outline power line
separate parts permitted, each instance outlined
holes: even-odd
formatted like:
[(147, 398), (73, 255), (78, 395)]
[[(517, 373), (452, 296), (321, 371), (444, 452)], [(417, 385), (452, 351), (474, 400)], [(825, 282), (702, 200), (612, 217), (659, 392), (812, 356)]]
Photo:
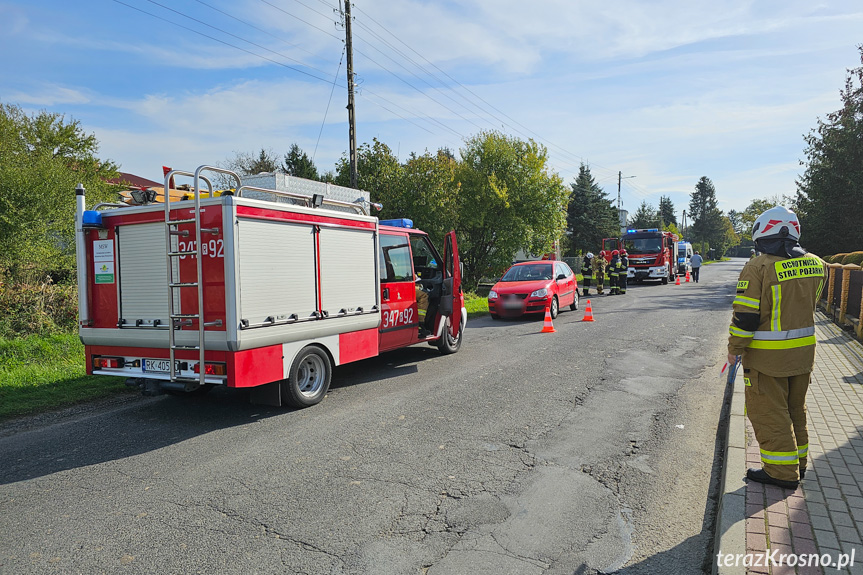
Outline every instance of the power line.
[[(356, 51), (359, 53), (413, 89), (427, 97), (439, 105), (463, 120), (473, 125), (478, 129), (483, 128), (471, 120), (465, 117), (458, 112), (436, 100), (415, 86), (409, 83), (395, 74), (395, 73), (379, 64), (362, 52), (358, 50)], [(387, 54), (372, 44), (367, 45), (389, 59), (395, 64), (399, 66), (407, 72), (431, 88), (437, 91), (455, 103), (453, 99), (425, 80), (416, 74)], [(383, 40), (367, 27), (359, 23), (360, 26), (385, 43)]]
[(332, 99), (336, 85), (338, 76), (345, 53), (345, 49), (343, 46), (342, 58), (340, 59), (336, 74), (335, 74), (331, 91), (330, 97), (328, 101), (324, 116), (319, 133), (313, 153), (312, 158), (312, 163), (314, 161), (323, 130), (325, 125), (328, 112)]
[[(582, 163), (587, 161), (582, 157), (574, 154), (563, 148), (543, 138), (538, 134), (517, 121), (499, 109), (465, 86), (414, 49), (391, 32), (362, 9), (358, 7), (356, 8), (374, 23), (400, 43), (405, 46), (453, 82), (482, 102), (509, 120), (514, 124), (522, 128), (550, 147), (555, 148), (564, 154)], [(503, 124), (508, 124), (492, 114), (488, 114), (494, 117)], [(596, 166), (611, 171), (611, 169), (606, 167), (595, 164)]]
[(203, 25), (207, 27), (246, 43), (286, 59), (297, 63), (305, 67), (326, 75), (326, 72), (317, 68), (308, 65), (291, 57), (236, 35), (232, 33), (207, 23), (201, 20), (164, 5), (154, 0), (146, 0), (150, 3), (188, 19)]
[(341, 41), (341, 38), (297, 16), (277, 6), (266, 0), (258, 0), (261, 2), (275, 9), (312, 27), (336, 39)]
[(257, 26), (230, 14), (201, 0), (194, 0), (197, 2), (213, 10), (218, 12), (270, 37), (287, 45), (307, 53), (313, 56), (318, 57), (316, 53), (310, 51), (297, 44), (289, 42)]
[[(329, 85), (330, 79), (320, 77), (301, 69), (286, 64), (244, 48), (230, 43), (216, 37), (212, 36), (157, 15), (122, 1), (123, 0), (111, 0), (117, 3), (162, 21), (214, 41), (249, 54), (294, 71), (325, 82)], [(305, 66), (311, 69), (324, 72), (310, 66)], [(293, 60), (283, 55), (279, 54), (281, 56)]]

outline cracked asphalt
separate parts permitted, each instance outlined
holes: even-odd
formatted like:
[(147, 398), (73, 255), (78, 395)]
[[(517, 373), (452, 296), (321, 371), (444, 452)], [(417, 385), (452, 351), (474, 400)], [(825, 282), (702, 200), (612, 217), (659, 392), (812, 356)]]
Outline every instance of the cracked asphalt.
[(736, 278), (743, 260), (706, 266), (699, 285), (633, 285), (624, 297), (590, 297), (596, 322), (581, 322), (583, 311), (563, 311), (555, 321), (556, 334), (541, 334), (542, 321), (470, 320), (461, 352), (445, 357), (429, 346), (418, 346), (336, 369), (329, 396), (319, 406), (299, 411), (250, 405), (243, 391), (218, 390), (203, 398), (132, 397), (18, 421), (0, 427), (0, 574), (60, 573), (381, 574), (475, 575), (709, 573), (726, 397), (719, 374)]

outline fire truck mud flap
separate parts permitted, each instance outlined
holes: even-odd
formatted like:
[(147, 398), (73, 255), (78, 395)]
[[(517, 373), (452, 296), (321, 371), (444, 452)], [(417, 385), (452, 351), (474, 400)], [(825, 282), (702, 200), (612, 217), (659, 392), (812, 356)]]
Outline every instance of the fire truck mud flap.
[(260, 405), (281, 406), (282, 402), (281, 395), (281, 382), (278, 381), (254, 387), (250, 389), (250, 403)]

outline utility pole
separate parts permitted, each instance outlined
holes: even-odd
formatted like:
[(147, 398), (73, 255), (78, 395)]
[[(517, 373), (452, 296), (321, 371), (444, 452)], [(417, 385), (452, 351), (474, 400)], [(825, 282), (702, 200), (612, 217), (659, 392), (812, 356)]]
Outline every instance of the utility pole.
[(619, 211), (621, 208), (621, 190), (622, 172), (620, 171), (619, 170), (618, 187), (617, 207)]
[(355, 108), (354, 91), (354, 80), (352, 50), (351, 21), (350, 0), (344, 0), (344, 7), (346, 42), (347, 75), (348, 95), (349, 137), (350, 186), (353, 188), (358, 188), (357, 149)]

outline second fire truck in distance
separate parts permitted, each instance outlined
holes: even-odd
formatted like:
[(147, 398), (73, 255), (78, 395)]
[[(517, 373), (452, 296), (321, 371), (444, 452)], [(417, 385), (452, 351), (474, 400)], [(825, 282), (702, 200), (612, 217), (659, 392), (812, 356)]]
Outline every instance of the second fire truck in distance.
[(627, 277), (640, 283), (644, 280), (659, 280), (664, 284), (675, 280), (677, 276), (677, 250), (678, 235), (654, 228), (628, 230), (622, 238), (609, 238), (603, 239), (603, 249), (608, 255), (613, 250), (626, 249), (629, 263)]

